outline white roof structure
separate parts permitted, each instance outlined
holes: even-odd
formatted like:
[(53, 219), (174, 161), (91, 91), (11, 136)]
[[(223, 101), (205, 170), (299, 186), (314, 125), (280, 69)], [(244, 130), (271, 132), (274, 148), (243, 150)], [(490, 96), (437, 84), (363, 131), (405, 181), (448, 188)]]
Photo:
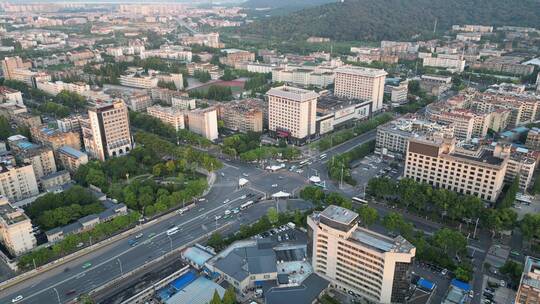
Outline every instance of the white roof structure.
[(249, 183), (249, 180), (248, 180), (244, 178), (240, 178), (239, 181), (239, 185), (240, 187), (244, 186)]
[(320, 177), (316, 176), (311, 176), (309, 180), (311, 181), (309, 182), (316, 183), (320, 183), (321, 181)]
[(286, 198), (290, 197), (290, 193), (284, 192), (285, 191), (280, 191), (272, 195), (272, 198)]

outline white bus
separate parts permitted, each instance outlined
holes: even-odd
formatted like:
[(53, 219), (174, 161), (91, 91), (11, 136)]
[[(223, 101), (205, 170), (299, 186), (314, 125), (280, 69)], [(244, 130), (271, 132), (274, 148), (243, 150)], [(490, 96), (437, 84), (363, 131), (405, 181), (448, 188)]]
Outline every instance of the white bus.
[(249, 201), (245, 203), (240, 206), (240, 210), (244, 210), (250, 207), (250, 206), (254, 204), (254, 201)]
[(366, 205), (368, 204), (367, 200), (356, 197), (352, 197), (352, 200), (357, 203), (361, 204)]
[(178, 227), (174, 227), (172, 228), (167, 230), (166, 233), (168, 236), (176, 234), (179, 230)]

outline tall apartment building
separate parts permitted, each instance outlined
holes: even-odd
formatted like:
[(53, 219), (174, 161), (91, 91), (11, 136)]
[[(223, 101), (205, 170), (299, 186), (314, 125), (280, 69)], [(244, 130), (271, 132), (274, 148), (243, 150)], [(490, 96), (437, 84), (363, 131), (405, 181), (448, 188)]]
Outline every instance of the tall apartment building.
[(536, 150), (540, 150), (540, 128), (532, 127), (529, 131), (527, 135), (526, 142), (525, 144), (528, 148)]
[(57, 171), (56, 163), (54, 157), (53, 150), (48, 147), (35, 147), (37, 148), (30, 149), (17, 153), (17, 158), (21, 160), (22, 163), (28, 163), (32, 165), (35, 176), (38, 181), (44, 176), (48, 175)]
[(16, 69), (26, 69), (31, 68), (31, 62), (25, 62), (18, 56), (14, 56), (16, 57), (6, 57), (2, 60), (1, 65), (2, 63), (2, 71), (5, 78), (10, 80), (15, 78), (13, 74)]
[(511, 151), (508, 155), (508, 161), (507, 168), (505, 176), (505, 182), (512, 183), (515, 178), (519, 176), (519, 185), (521, 191), (526, 191), (531, 184), (537, 163), (536, 156), (521, 150), (524, 150), (519, 148), (515, 151)]
[(380, 111), (383, 106), (384, 86), (387, 73), (384, 70), (360, 67), (352, 66), (344, 66), (335, 70), (335, 81), (334, 95), (338, 97), (371, 101), (373, 103), (372, 110), (374, 112)]
[(246, 99), (244, 100), (229, 102), (218, 106), (220, 119), (224, 122), (224, 127), (228, 129), (245, 133), (248, 132), (263, 132), (263, 109), (260, 108), (264, 105), (258, 100)]
[(322, 277), (330, 281), (341, 290), (354, 293), (374, 303), (404, 303), (409, 284), (409, 272), (417, 249), (409, 242), (401, 236), (390, 238), (358, 226), (358, 213), (331, 204), (320, 213), (315, 213), (308, 217), (308, 254), (311, 258), (314, 271)]
[(272, 88), (267, 92), (268, 100), (268, 115), (269, 131), (275, 134), (279, 137), (290, 138), (298, 142), (302, 142), (312, 135), (316, 133), (316, 121), (317, 99), (320, 96), (316, 92), (287, 86), (280, 86), (282, 87)]
[(78, 150), (76, 150), (68, 146), (64, 146), (57, 150), (57, 157), (59, 161), (63, 168), (71, 172), (72, 173), (76, 172), (79, 167), (80, 166), (88, 163), (88, 155)]
[(38, 194), (39, 192), (37, 182), (34, 174), (32, 165), (31, 164), (20, 166), (16, 166), (1, 164), (0, 167), (0, 194), (6, 197), (10, 200), (15, 201), (21, 200)]
[(147, 113), (151, 116), (157, 118), (166, 124), (170, 125), (177, 131), (185, 128), (184, 117), (185, 116), (184, 111), (177, 108), (171, 107), (164, 107), (159, 105), (155, 105), (147, 108)]
[(433, 121), (443, 124), (452, 124), (454, 127), (454, 133), (455, 137), (459, 139), (468, 141), (473, 138), (474, 122), (474, 116), (467, 113), (449, 112), (443, 112), (436, 115), (431, 115), (430, 118)]
[(218, 137), (217, 112), (215, 108), (207, 108), (205, 109), (197, 109), (187, 112), (188, 124), (189, 130), (206, 138), (213, 141), (217, 139)]
[(527, 256), (525, 262), (524, 267), (515, 301), (516, 304), (529, 304), (540, 303), (540, 259), (531, 256)]
[(456, 192), (476, 196), (484, 200), (495, 202), (502, 189), (507, 166), (507, 159), (501, 156), (501, 146), (497, 146), (493, 152), (484, 147), (468, 144), (457, 145), (455, 138), (424, 137), (409, 139), (405, 165), (404, 177), (410, 178), (420, 182), (424, 182), (438, 188), (444, 188)]
[(14, 255), (16, 256), (31, 250), (38, 244), (32, 230), (32, 224), (30, 220), (26, 215), (23, 210), (13, 207), (5, 197), (0, 197), (0, 240), (5, 247)]
[(129, 118), (127, 106), (120, 100), (116, 100), (111, 103), (98, 104), (94, 107), (88, 110), (89, 120), (82, 124), (84, 142), (87, 153), (93, 157), (102, 160), (126, 154), (131, 150), (133, 146), (129, 122)]
[(40, 126), (38, 127), (34, 127), (30, 129), (32, 137), (34, 141), (51, 148), (54, 150), (56, 150), (63, 146), (69, 146), (80, 151), (81, 147), (81, 143), (79, 134), (74, 132), (61, 132), (60, 130), (48, 128), (49, 127)]
[(520, 94), (516, 94), (512, 93), (488, 90), (488, 91), (481, 94), (476, 94), (468, 103), (470, 108), (482, 113), (490, 113), (502, 110), (506, 110), (510, 112), (507, 124), (510, 127), (520, 126), (535, 121), (538, 117), (540, 113), (539, 109), (540, 103), (540, 98), (534, 95)]
[(57, 125), (59, 130), (63, 132), (74, 132), (80, 134), (81, 134), (81, 120), (86, 119), (82, 117), (84, 116), (79, 115), (75, 115), (73, 116), (69, 116), (61, 119), (57, 119)]

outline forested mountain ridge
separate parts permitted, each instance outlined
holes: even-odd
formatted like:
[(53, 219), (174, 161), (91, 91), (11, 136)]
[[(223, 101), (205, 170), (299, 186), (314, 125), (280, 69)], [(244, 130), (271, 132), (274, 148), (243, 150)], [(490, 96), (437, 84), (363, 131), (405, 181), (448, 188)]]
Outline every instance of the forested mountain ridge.
[(338, 2), (335, 0), (249, 0), (242, 4), (242, 7), (249, 8), (268, 8), (273, 9), (289, 7), (295, 7), (302, 8), (316, 6), (329, 3)]
[(342, 41), (349, 40), (364, 40), (377, 41), (387, 39), (408, 39), (413, 35), (432, 31), (436, 20), (438, 30), (447, 30), (454, 24), (476, 24), (500, 26), (505, 25), (540, 27), (540, 19), (537, 14), (540, 10), (540, 0), (346, 0), (342, 3), (332, 3), (305, 9), (283, 16), (273, 17), (255, 22), (239, 29), (240, 33), (261, 35), (268, 37), (284, 39), (304, 39), (310, 36), (320, 36)]

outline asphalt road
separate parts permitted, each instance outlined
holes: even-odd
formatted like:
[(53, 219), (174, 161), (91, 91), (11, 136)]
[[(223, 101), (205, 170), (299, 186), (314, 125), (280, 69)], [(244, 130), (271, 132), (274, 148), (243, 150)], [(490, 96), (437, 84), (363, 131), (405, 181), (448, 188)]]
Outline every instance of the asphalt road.
[[(127, 242), (135, 236), (130, 236), (108, 245), (56, 268), (49, 270), (21, 283), (0, 292), (0, 303), (11, 303), (11, 299), (21, 295), (25, 298), (18, 303), (65, 303), (81, 294), (86, 293), (125, 273), (137, 268), (162, 255), (216, 229), (230, 222), (231, 230), (238, 229), (241, 224), (250, 223), (261, 217), (269, 207), (274, 205), (274, 202), (260, 203), (227, 219), (222, 218), (216, 221), (215, 216), (219, 215), (223, 216), (225, 210), (235, 208), (253, 198), (247, 197), (243, 199), (241, 197), (250, 193), (261, 195), (265, 191), (257, 190), (255, 186), (238, 189), (238, 177), (245, 173), (253, 178), (259, 177), (259, 184), (265, 187), (272, 182), (272, 178), (265, 184), (263, 175), (269, 175), (262, 170), (248, 165), (241, 168), (236, 166), (227, 165), (222, 169), (218, 171), (216, 181), (205, 201), (200, 203), (194, 208), (182, 215), (177, 215), (140, 230), (133, 234), (144, 233), (137, 245), (132, 247)], [(309, 204), (300, 202), (290, 202), (288, 208), (310, 208)], [(180, 231), (169, 237), (164, 232), (173, 226), (178, 226)], [(89, 262), (93, 265), (87, 269), (83, 269), (82, 264)], [(285, 202), (281, 202), (280, 210), (286, 210)], [(156, 234), (151, 238), (147, 238), (152, 233)], [(305, 181), (298, 179), (299, 185)], [(226, 199), (231, 200), (224, 205)]]

